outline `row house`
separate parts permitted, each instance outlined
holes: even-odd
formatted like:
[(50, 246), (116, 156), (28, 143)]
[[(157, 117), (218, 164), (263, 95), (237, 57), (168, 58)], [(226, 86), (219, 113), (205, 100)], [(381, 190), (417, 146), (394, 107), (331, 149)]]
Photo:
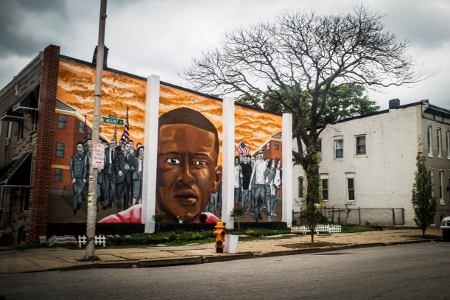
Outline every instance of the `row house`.
[[(427, 157), (426, 163), (434, 185), (433, 194), (438, 204), (434, 225), (439, 226), (440, 220), (450, 213), (449, 193), (450, 179), (450, 110), (435, 106), (424, 100), (402, 106), (397, 98), (389, 102), (389, 109), (366, 115), (342, 120), (332, 124), (328, 124), (319, 136), (318, 147), (321, 153), (320, 173), (322, 185), (322, 203), (328, 218), (334, 221), (380, 225), (401, 225), (414, 226), (414, 213), (411, 201), (416, 168), (416, 157), (419, 152)], [(306, 180), (301, 166), (294, 166), (294, 189), (297, 200), (301, 200), (304, 196)], [(300, 210), (298, 205), (295, 210)]]

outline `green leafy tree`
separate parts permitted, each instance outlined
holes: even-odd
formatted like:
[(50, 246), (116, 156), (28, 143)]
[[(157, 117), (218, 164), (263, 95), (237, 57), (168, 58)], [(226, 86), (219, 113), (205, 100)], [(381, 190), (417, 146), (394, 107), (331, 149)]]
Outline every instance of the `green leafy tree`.
[[(307, 181), (319, 175), (316, 144), (319, 135), (325, 128), (325, 119), (327, 103), (333, 86), (340, 87), (352, 85), (360, 85), (375, 90), (381, 90), (387, 87), (419, 82), (427, 77), (420, 71), (416, 72), (416, 62), (412, 56), (408, 54), (409, 42), (399, 41), (395, 35), (385, 30), (382, 21), (383, 16), (371, 12), (364, 7), (356, 7), (353, 13), (320, 16), (314, 13), (307, 13), (285, 10), (279, 13), (274, 22), (263, 22), (251, 26), (238, 28), (225, 34), (221, 47), (206, 51), (197, 59), (193, 59), (191, 67), (184, 70), (182, 77), (188, 81), (193, 89), (209, 94), (215, 94), (223, 97), (231, 94), (254, 106), (262, 108), (261, 99), (269, 99), (280, 104), (284, 112), (290, 112), (293, 117), (293, 136), (296, 141), (297, 151), (293, 151), (294, 163), (302, 166), (305, 171)], [(308, 183), (306, 197), (308, 204), (317, 202), (320, 197), (319, 185)]]
[[(347, 118), (365, 115), (379, 111), (380, 107), (375, 101), (371, 101), (366, 94), (366, 90), (364, 86), (354, 84), (356, 85), (339, 85), (341, 86), (332, 85), (329, 92), (325, 108), (320, 123), (324, 124), (326, 123), (323, 116), (333, 116), (335, 121), (338, 121)], [(271, 97), (271, 92), (268, 92), (263, 98), (258, 100), (265, 110), (280, 114), (288, 112), (282, 103)], [(309, 116), (310, 106), (311, 101), (308, 101), (309, 94), (299, 89), (296, 92), (300, 93), (298, 97), (304, 99), (303, 104), (303, 109), (306, 113), (306, 116)], [(245, 96), (235, 101), (238, 103), (254, 106), (247, 96)], [(286, 103), (290, 101), (286, 96), (285, 99)], [(278, 93), (283, 94), (282, 90), (278, 91)], [(309, 121), (305, 117), (307, 125)]]
[(157, 213), (152, 216), (152, 220), (157, 224), (157, 231), (155, 232), (159, 232), (160, 228), (164, 221), (166, 216), (164, 212), (161, 212)]
[(422, 234), (425, 235), (426, 228), (431, 224), (434, 223), (434, 219), (437, 207), (436, 199), (432, 196), (433, 184), (430, 176), (425, 165), (426, 158), (422, 154), (418, 154), (416, 158), (416, 162), (417, 170), (415, 173), (415, 181), (413, 185), (412, 194), (412, 203), (415, 215), (414, 221), (418, 227), (422, 230)]
[(239, 219), (244, 213), (244, 211), (239, 202), (238, 205), (233, 208), (231, 212), (231, 215), (233, 218), (237, 218), (238, 224), (238, 229), (240, 229), (240, 224)]
[(365, 87), (361, 85), (345, 85), (337, 86), (333, 85), (330, 89), (324, 113), (324, 115), (332, 115), (335, 119), (337, 121), (347, 118), (359, 116), (371, 113), (377, 112), (380, 108), (375, 101), (372, 101), (365, 95), (366, 91)]

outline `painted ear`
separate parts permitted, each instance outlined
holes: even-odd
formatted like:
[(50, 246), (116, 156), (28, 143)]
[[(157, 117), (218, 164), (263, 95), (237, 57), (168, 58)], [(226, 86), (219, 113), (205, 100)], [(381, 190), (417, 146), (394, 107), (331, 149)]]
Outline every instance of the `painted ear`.
[(219, 191), (220, 184), (222, 180), (222, 167), (220, 166), (216, 166), (215, 171), (215, 179), (214, 184), (212, 189), (212, 193), (215, 193)]

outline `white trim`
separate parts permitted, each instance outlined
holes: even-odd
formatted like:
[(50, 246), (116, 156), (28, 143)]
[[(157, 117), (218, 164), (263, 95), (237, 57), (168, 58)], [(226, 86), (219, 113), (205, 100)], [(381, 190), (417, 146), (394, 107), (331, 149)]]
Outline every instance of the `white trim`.
[(152, 219), (152, 217), (155, 213), (156, 199), (156, 179), (157, 161), (158, 129), (159, 103), (160, 91), (160, 77), (156, 75), (147, 76), (146, 100), (145, 123), (145, 134), (144, 147), (145, 151), (144, 160), (145, 166), (143, 172), (143, 194), (142, 205), (143, 203), (141, 222), (145, 224), (145, 232), (150, 233), (155, 231), (155, 223)]
[(439, 180), (440, 198), (440, 205), (445, 205), (445, 201), (444, 200), (445, 196), (444, 191), (444, 172), (445, 171), (441, 170), (439, 172)]
[[(353, 172), (346, 172), (345, 175), (345, 196), (346, 202), (354, 203), (356, 200), (356, 179), (355, 181), (356, 174)], [(348, 183), (348, 179), (353, 179), (353, 190), (354, 200), (349, 200), (349, 192)]]
[(433, 157), (433, 146), (432, 131), (432, 127), (430, 124), (427, 128), (427, 147), (428, 157)]
[(222, 182), (222, 219), (226, 224), (227, 229), (234, 229), (234, 218), (230, 215), (234, 205), (234, 175), (235, 133), (235, 116), (234, 97), (227, 97), (223, 99), (222, 118), (222, 123), (227, 125), (223, 126), (222, 137), (222, 169), (223, 173)]
[[(337, 138), (339, 139), (334, 139), (334, 159), (340, 159), (344, 158), (344, 139), (342, 138)], [(337, 150), (342, 150), (342, 155), (341, 157), (337, 157)], [(337, 148), (338, 144), (342, 144), (341, 147), (342, 148)], [(339, 143), (340, 142), (342, 143)]]
[(441, 158), (442, 158), (442, 143), (441, 132), (441, 128), (437, 128), (437, 143), (438, 157)]
[(292, 226), (293, 193), (292, 184), (293, 173), (292, 154), (293, 150), (292, 131), (292, 115), (284, 112), (282, 120), (282, 159), (283, 163), (282, 168), (282, 181), (283, 185), (282, 189), (282, 221), (287, 223), (288, 228)]
[(447, 159), (450, 159), (450, 133), (447, 129), (446, 134), (446, 145)]
[[(363, 134), (359, 135), (355, 135), (355, 155), (358, 156), (363, 156), (367, 155), (367, 138), (366, 134)], [(358, 138), (361, 138), (364, 137), (364, 144), (365, 152), (363, 153), (358, 153)]]
[(7, 130), (6, 138), (9, 138), (10, 139), (12, 135), (12, 121), (8, 121)]

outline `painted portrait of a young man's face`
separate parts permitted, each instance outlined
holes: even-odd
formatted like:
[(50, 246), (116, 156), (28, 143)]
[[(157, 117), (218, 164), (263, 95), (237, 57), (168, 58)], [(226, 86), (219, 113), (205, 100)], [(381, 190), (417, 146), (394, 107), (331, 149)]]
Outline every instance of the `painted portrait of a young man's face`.
[(160, 127), (158, 144), (157, 201), (161, 209), (173, 217), (183, 216), (187, 222), (196, 219), (202, 212), (209, 200), (210, 194), (218, 191), (221, 178), (219, 169), (217, 165), (218, 154), (215, 149), (216, 137), (212, 132), (187, 124), (167, 124)]

